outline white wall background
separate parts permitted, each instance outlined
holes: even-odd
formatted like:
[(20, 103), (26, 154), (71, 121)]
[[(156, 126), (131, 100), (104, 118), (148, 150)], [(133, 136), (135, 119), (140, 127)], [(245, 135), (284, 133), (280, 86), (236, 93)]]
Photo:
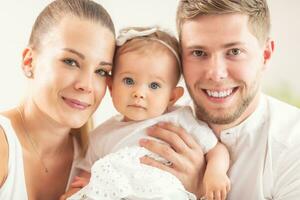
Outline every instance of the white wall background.
[[(24, 1), (16, 0), (10, 0), (1, 2), (0, 11), (0, 106), (0, 110), (5, 110), (17, 104), (23, 96), (26, 85), (25, 79), (22, 74), (20, 66), (22, 49), (26, 46), (32, 26), (37, 15), (51, 0), (28, 0)], [(298, 77), (300, 73), (299, 57), (300, 49), (300, 11), (300, 0), (269, 0), (269, 4), (272, 18), (272, 35), (276, 43), (274, 56), (271, 64), (265, 75), (265, 88), (274, 88), (283, 86), (290, 87), (294, 94), (300, 96), (300, 82)], [(117, 30), (126, 26), (136, 26), (159, 25), (170, 30), (175, 34), (175, 16), (178, 0), (96, 0), (106, 8), (111, 15), (114, 21)], [(106, 95), (95, 115), (95, 119), (96, 125), (115, 113), (110, 101), (109, 95)]]

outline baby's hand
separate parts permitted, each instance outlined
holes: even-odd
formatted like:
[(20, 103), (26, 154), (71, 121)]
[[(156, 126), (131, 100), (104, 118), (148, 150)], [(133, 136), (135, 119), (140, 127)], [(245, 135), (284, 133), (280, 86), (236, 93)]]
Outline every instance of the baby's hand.
[(206, 170), (204, 175), (203, 182), (204, 189), (205, 193), (206, 199), (211, 200), (225, 200), (228, 193), (230, 189), (230, 180), (227, 175), (226, 173), (219, 173), (215, 171)]
[(89, 182), (89, 178), (76, 176), (70, 186), (73, 188), (82, 188), (86, 186)]

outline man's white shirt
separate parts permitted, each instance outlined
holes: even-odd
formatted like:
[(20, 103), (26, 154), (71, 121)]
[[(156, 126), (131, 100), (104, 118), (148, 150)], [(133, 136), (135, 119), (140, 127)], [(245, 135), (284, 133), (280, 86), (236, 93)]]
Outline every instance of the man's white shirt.
[(296, 200), (300, 199), (300, 109), (279, 101), (271, 97), (265, 95), (261, 95), (260, 103), (255, 111), (247, 119), (237, 126), (227, 130), (222, 131), (220, 135), (220, 141), (227, 146), (231, 157), (231, 166), (229, 171), (229, 175), (231, 182), (231, 190), (227, 198), (229, 200), (259, 200), (263, 199), (288, 200)]

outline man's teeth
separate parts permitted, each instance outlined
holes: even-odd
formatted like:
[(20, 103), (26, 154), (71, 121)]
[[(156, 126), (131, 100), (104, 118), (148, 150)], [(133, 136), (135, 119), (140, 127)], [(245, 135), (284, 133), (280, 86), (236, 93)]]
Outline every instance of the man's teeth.
[(228, 96), (232, 94), (233, 90), (234, 89), (227, 89), (229, 90), (222, 91), (218, 91), (206, 90), (206, 93), (209, 95), (207, 96), (218, 98), (223, 98)]

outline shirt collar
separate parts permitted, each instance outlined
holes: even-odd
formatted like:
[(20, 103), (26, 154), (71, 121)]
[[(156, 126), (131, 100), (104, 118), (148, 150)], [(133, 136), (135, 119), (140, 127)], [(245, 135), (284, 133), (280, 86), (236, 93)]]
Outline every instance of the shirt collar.
[[(249, 133), (253, 133), (266, 121), (267, 107), (267, 100), (266, 95), (262, 94), (261, 93), (258, 105), (254, 112), (251, 115), (238, 125), (228, 129), (221, 131), (220, 138), (224, 137), (226, 135), (232, 135), (232, 137), (238, 137), (241, 132), (241, 130), (243, 130), (243, 134), (247, 132)], [(196, 110), (193, 101), (190, 101), (189, 105), (191, 106), (194, 115), (196, 118)], [(200, 120), (197, 121), (199, 121), (206, 124), (206, 123)]]

